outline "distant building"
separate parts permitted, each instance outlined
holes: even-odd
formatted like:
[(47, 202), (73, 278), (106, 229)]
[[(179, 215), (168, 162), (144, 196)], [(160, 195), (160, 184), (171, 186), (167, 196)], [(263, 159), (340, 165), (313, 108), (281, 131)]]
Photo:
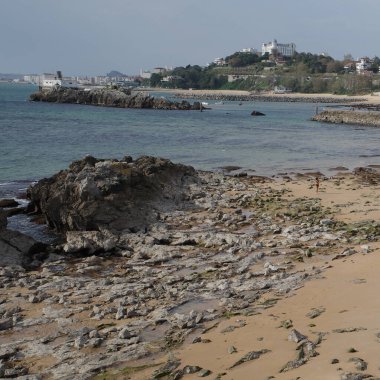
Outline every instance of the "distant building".
[(151, 70), (146, 70), (140, 69), (140, 78), (145, 79), (150, 79), (153, 73), (154, 74), (164, 74), (168, 71), (172, 70), (172, 68), (164, 67), (156, 67)]
[(140, 69), (140, 77), (143, 79), (150, 79), (152, 75), (151, 71)]
[(67, 78), (63, 78), (61, 72), (59, 71), (55, 74), (45, 73), (40, 76), (39, 85), (40, 87), (48, 89), (56, 87), (75, 88), (77, 88), (79, 84), (78, 83), (75, 79), (69, 77)]
[(51, 88), (55, 86), (60, 86), (62, 82), (63, 81), (59, 78), (58, 78), (57, 74), (45, 73), (44, 73), (40, 76), (40, 80), (39, 83), (42, 88)]
[(248, 74), (236, 74), (234, 75), (228, 75), (227, 78), (229, 83), (231, 83), (240, 80), (245, 80), (255, 76)]
[(94, 84), (97, 85), (105, 85), (109, 83), (110, 82), (110, 78), (106, 76), (95, 76), (94, 79)]
[(166, 76), (160, 81), (165, 82), (173, 82), (182, 80), (183, 78), (179, 76)]
[(347, 62), (344, 67), (344, 71), (347, 73), (354, 73), (356, 70), (356, 62), (352, 61), (348, 62)]
[(40, 76), (36, 74), (31, 74), (27, 75), (24, 75), (23, 79), (24, 81), (33, 84), (37, 84), (37, 86), (40, 82)]
[(290, 57), (295, 53), (296, 49), (296, 45), (293, 43), (281, 44), (283, 43), (278, 43), (276, 39), (275, 39), (271, 42), (262, 44), (262, 55), (266, 54), (267, 52), (270, 56), (271, 55), (275, 53), (278, 53), (285, 57)]
[(287, 88), (283, 86), (275, 86), (273, 92), (277, 94), (281, 94), (288, 93), (292, 92), (292, 90)]
[(157, 74), (161, 74), (166, 72), (167, 70), (166, 68), (160, 67), (155, 67), (157, 68), (153, 68), (152, 73)]
[(372, 64), (371, 60), (367, 57), (363, 57), (357, 62), (356, 63), (356, 72), (360, 74), (361, 74), (365, 73), (371, 70)]
[(244, 48), (239, 51), (242, 53), (248, 53), (255, 54), (257, 53), (257, 49), (251, 48)]
[(221, 66), (225, 64), (225, 62), (224, 58), (215, 58), (213, 61), (213, 63), (219, 66)]

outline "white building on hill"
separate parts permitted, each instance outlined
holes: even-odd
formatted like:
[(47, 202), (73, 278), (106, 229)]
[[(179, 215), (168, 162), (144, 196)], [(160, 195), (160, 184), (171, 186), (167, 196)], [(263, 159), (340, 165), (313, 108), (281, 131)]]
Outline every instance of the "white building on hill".
[(257, 53), (257, 49), (251, 48), (244, 48), (239, 51), (242, 53), (248, 53), (255, 54)]
[(276, 39), (275, 39), (271, 42), (262, 44), (262, 54), (269, 53), (270, 55), (276, 52), (280, 54), (285, 57), (290, 57), (295, 53), (296, 49), (296, 45), (293, 43), (281, 44), (283, 43), (278, 43)]
[(360, 74), (370, 70), (372, 66), (372, 64), (371, 60), (367, 57), (363, 57), (357, 62), (356, 63), (356, 72)]
[(219, 66), (221, 66), (225, 64), (225, 62), (224, 58), (218, 57), (219, 58), (215, 58), (213, 61), (213, 63)]

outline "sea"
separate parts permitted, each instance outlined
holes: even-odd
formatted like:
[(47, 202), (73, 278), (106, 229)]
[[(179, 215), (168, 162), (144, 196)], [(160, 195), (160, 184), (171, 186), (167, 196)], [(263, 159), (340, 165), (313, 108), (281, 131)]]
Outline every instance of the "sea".
[[(80, 159), (87, 155), (92, 155), (98, 158), (121, 158), (129, 154), (135, 158), (144, 154), (164, 157), (178, 163), (188, 164), (203, 170), (218, 170), (225, 166), (239, 166), (258, 175), (273, 176), (286, 173), (317, 171), (329, 176), (332, 169), (341, 166), (351, 169), (355, 167), (380, 164), (380, 129), (360, 126), (324, 124), (310, 121), (318, 106), (321, 111), (325, 105), (308, 103), (228, 102), (209, 101), (209, 111), (177, 111), (142, 109), (121, 109), (79, 105), (32, 102), (28, 100), (31, 93), (38, 91), (36, 86), (26, 84), (0, 83), (0, 198), (19, 197), (31, 183), (65, 168), (74, 160)], [(167, 93), (151, 93), (151, 95), (168, 97), (175, 96)], [(250, 116), (253, 110), (263, 112), (265, 116)]]

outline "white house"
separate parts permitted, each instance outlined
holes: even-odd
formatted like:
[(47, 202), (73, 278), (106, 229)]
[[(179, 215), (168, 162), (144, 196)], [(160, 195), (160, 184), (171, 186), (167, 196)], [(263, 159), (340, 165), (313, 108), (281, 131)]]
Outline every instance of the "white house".
[(249, 53), (253, 54), (257, 53), (257, 49), (251, 48), (244, 48), (239, 51), (242, 53)]
[(55, 86), (60, 86), (62, 82), (62, 80), (55, 74), (47, 73), (43, 73), (40, 77), (40, 81), (39, 83), (42, 88), (51, 88)]
[(40, 84), (39, 82), (40, 87), (47, 89), (50, 89), (56, 87), (74, 88), (78, 88), (78, 84), (79, 85), (77, 81), (71, 78), (63, 78), (60, 72), (56, 72), (58, 73), (56, 74), (45, 73), (40, 76)]
[(150, 79), (152, 75), (151, 71), (140, 69), (140, 77), (144, 79)]
[(262, 54), (269, 53), (270, 55), (274, 53), (275, 52), (279, 53), (285, 57), (290, 57), (295, 53), (296, 49), (296, 45), (293, 43), (281, 44), (283, 43), (278, 43), (276, 39), (274, 39), (274, 40), (268, 43), (263, 43), (262, 46)]
[(217, 57), (219, 58), (215, 58), (213, 61), (213, 63), (219, 66), (224, 65), (225, 63), (225, 62), (224, 58), (223, 58)]
[(371, 69), (372, 64), (369, 58), (367, 57), (363, 57), (357, 62), (356, 63), (356, 70), (358, 74), (363, 73)]

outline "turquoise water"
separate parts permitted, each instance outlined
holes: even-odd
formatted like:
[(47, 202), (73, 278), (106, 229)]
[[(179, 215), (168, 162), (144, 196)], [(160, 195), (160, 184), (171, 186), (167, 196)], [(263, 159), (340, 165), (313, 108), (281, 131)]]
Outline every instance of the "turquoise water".
[[(320, 170), (328, 175), (328, 168), (342, 165), (351, 169), (357, 166), (380, 163), (380, 129), (353, 126), (321, 124), (309, 121), (315, 110), (316, 104), (244, 102), (241, 106), (236, 102), (228, 102), (222, 105), (215, 105), (210, 101), (211, 110), (205, 112), (119, 109), (85, 106), (28, 102), (28, 97), (37, 88), (31, 85), (0, 83), (0, 184), (34, 180), (50, 175), (66, 167), (72, 161), (90, 154), (100, 158), (121, 158), (125, 155), (156, 155), (168, 158), (174, 161), (192, 165), (198, 169), (214, 169), (227, 165), (237, 165), (267, 175), (291, 171)], [(266, 117), (253, 117), (249, 114), (253, 109), (266, 113)]]

